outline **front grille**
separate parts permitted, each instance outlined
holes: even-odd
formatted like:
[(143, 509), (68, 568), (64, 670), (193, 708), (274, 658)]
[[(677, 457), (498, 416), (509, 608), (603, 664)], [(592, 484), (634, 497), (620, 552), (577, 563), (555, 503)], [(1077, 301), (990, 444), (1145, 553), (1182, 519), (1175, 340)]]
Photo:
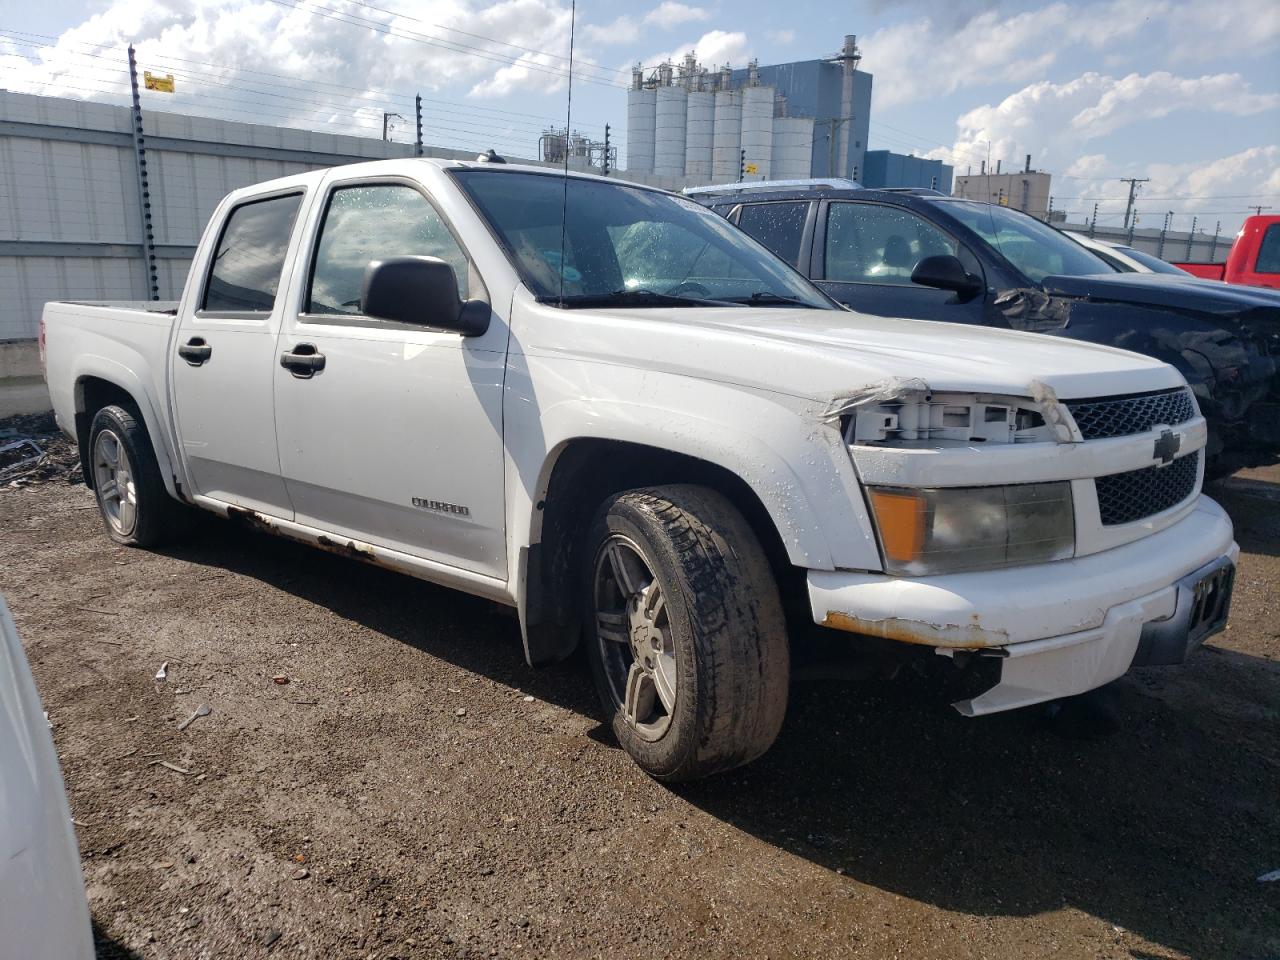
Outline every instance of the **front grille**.
[(1096, 478), (1095, 483), (1102, 525), (1109, 526), (1133, 522), (1166, 510), (1182, 502), (1195, 491), (1201, 453), (1197, 451), (1178, 459), (1166, 467), (1150, 467)]
[(1170, 390), (1119, 397), (1065, 402), (1080, 430), (1084, 440), (1091, 440), (1123, 436), (1147, 432), (1157, 425), (1171, 426), (1187, 422), (1196, 414), (1189, 388), (1181, 387)]

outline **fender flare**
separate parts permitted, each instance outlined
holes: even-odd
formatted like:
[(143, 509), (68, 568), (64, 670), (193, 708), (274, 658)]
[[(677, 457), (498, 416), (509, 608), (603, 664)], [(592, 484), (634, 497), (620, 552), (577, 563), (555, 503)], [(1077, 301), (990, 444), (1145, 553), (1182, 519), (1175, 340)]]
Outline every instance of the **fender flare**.
[(136, 371), (118, 361), (100, 356), (89, 355), (79, 359), (74, 374), (74, 400), (76, 413), (86, 413), (83, 384), (85, 379), (94, 378), (110, 383), (129, 395), (139, 410), (149, 435), (165, 487), (169, 494), (179, 500), (185, 500), (181, 493), (175, 466), (177, 459), (171, 446), (171, 439), (151, 399), (150, 393)]

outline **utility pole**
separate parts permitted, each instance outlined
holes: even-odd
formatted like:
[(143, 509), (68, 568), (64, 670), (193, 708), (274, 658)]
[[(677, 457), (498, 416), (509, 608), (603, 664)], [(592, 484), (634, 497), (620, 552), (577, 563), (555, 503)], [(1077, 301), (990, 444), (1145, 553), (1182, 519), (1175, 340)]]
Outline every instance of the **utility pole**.
[(1149, 182), (1149, 178), (1120, 178), (1120, 182), (1127, 182), (1129, 185), (1129, 192), (1124, 221), (1124, 227), (1128, 229), (1129, 225), (1130, 214), (1133, 210), (1135, 202), (1137, 189), (1139, 184)]
[(1198, 217), (1193, 216), (1193, 219), (1186, 246), (1185, 257), (1186, 260), (1190, 261), (1192, 257), (1192, 250), (1193, 240), (1198, 220)]
[(139, 210), (141, 219), (144, 268), (146, 272), (149, 300), (159, 301), (158, 271), (148, 173), (142, 112), (134, 47), (130, 44), (128, 48), (128, 61), (132, 99), (132, 130), (137, 178)]
[(1215, 223), (1215, 231), (1211, 243), (1209, 255), (1209, 262), (1214, 262), (1215, 255), (1220, 233), (1221, 223), (1220, 220)]
[(1134, 234), (1139, 216), (1136, 206), (1133, 212), (1133, 216), (1128, 228), (1128, 233), (1127, 244), (1132, 247), (1134, 240)]
[(422, 99), (420, 95), (415, 95), (415, 102), (416, 135), (415, 144), (415, 155), (419, 157), (423, 156), (423, 132), (422, 109)]
[[(1053, 207), (1054, 199), (1052, 195), (1048, 199), (1048, 204), (1046, 216), (1046, 222), (1053, 222)], [(1096, 218), (1096, 205), (1095, 207), (1095, 220)]]
[(1093, 207), (1092, 217), (1090, 221), (1088, 235), (1091, 239), (1095, 236), (1096, 226), (1099, 205), (1096, 201)]
[(1270, 210), (1272, 206), (1255, 205), (1249, 208), (1255, 210), (1255, 215), (1261, 216), (1263, 210)]
[(740, 160), (738, 181), (742, 183), (745, 179), (746, 153), (745, 149), (740, 150)]
[(383, 118), (382, 138), (384, 142), (389, 141), (389, 122), (391, 118), (406, 119), (398, 113), (383, 111)]
[(609, 124), (606, 124), (604, 130), (603, 176), (609, 176), (610, 172), (611, 128)]

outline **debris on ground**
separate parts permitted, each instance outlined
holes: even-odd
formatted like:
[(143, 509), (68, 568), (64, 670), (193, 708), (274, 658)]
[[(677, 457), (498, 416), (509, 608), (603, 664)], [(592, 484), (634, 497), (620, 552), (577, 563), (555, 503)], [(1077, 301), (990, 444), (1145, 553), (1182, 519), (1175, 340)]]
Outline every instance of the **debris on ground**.
[(1280, 869), (1267, 872), (1261, 875), (1257, 878), (1258, 882), (1271, 882), (1280, 880)]
[(191, 771), (165, 760), (157, 760), (149, 762), (148, 766), (161, 766), (184, 775), (189, 775)]
[(83, 479), (78, 450), (73, 441), (60, 432), (51, 413), (10, 417), (0, 421), (0, 482), (15, 488), (22, 488), (33, 484), (60, 479), (67, 483), (80, 483)]
[(274, 684), (283, 685), (290, 683), (290, 679), (287, 675), (279, 674), (272, 677)]
[(196, 719), (210, 715), (212, 711), (211, 707), (206, 704), (200, 704), (192, 715), (178, 725), (177, 730), (184, 730), (192, 724)]
[(165, 661), (156, 672), (154, 677), (156, 681), (163, 681), (167, 679), (167, 673), (168, 661)]

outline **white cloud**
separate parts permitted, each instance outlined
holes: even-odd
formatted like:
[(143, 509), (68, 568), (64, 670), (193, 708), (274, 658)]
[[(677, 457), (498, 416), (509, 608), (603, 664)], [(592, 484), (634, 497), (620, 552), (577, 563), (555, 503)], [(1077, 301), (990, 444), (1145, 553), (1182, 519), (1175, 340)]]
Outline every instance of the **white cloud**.
[(796, 37), (796, 32), (792, 29), (782, 29), (766, 31), (767, 38), (779, 45), (789, 45), (793, 43)]
[(602, 26), (586, 25), (582, 31), (586, 43), (601, 46), (631, 44), (638, 40), (640, 36), (640, 26), (634, 18), (629, 15), (623, 14), (610, 23)]
[(688, 52), (693, 52), (701, 65), (713, 70), (724, 62), (740, 67), (751, 57), (752, 47), (745, 33), (715, 30), (705, 33), (695, 41), (681, 45), (671, 50), (646, 57), (643, 61), (648, 67), (667, 61), (679, 63)]
[(1195, 2), (1179, 5), (1170, 10), (1163, 19), (1170, 42), (1167, 49), (1169, 63), (1183, 63), (1189, 60), (1203, 60), (1231, 55), (1255, 56), (1268, 53), (1280, 43), (1280, 5), (1271, 0), (1234, 0), (1226, 7), (1211, 3)]
[[(520, 91), (553, 92), (564, 88), (570, 11), (566, 0), (500, 0), (477, 6), (458, 0), (430, 0), (420, 3), (394, 0), (403, 17), (360, 7), (358, 16), (379, 31), (262, 0), (112, 0), (104, 10), (62, 34), (56, 43), (38, 52), (0, 39), (0, 80), (7, 88), (27, 92), (120, 102), (129, 92), (123, 50), (133, 40), (141, 69), (176, 74), (178, 92), (170, 97), (147, 93), (147, 106), (267, 123), (285, 123), (324, 131), (380, 135), (383, 110), (406, 113), (405, 105), (380, 93), (389, 90), (408, 99), (411, 113), (413, 94), (461, 87), (482, 98)], [(486, 120), (481, 113), (454, 112), (449, 118), (453, 142), (489, 142), (502, 133), (520, 141), (499, 143), (500, 149), (534, 149), (536, 119)], [(624, 84), (625, 76), (591, 69), (589, 60), (580, 56), (581, 74)], [(251, 71), (262, 71), (298, 81), (291, 85)], [(437, 131), (446, 125), (443, 116), (435, 122)]]
[(1257, 113), (1280, 107), (1280, 94), (1255, 94), (1247, 80), (1237, 74), (1219, 74), (1187, 79), (1160, 71), (1146, 75), (1132, 74), (1118, 79), (1091, 71), (1064, 83), (1045, 81), (1030, 84), (996, 104), (983, 105), (965, 113), (957, 121), (957, 137), (953, 148), (930, 151), (932, 155), (946, 160), (954, 157), (958, 168), (978, 167), (990, 147), (990, 155), (1009, 162), (1030, 152), (1040, 166), (1061, 170), (1085, 161), (1079, 150), (1086, 141), (1106, 136), (1126, 126), (1184, 110), (1223, 112), (1240, 115)]
[(1006, 82), (1025, 82), (1041, 75), (1069, 49), (1078, 46), (1098, 48), (1132, 38), (1153, 17), (1167, 9), (1170, 0), (1108, 0), (1098, 3), (1076, 5), (1060, 2), (1012, 15), (997, 9), (985, 9), (959, 25), (925, 16), (877, 30), (861, 42), (864, 53), (862, 68), (875, 74), (875, 106), (882, 108), (971, 87)]
[(1144, 75), (1132, 74), (1111, 83), (1094, 106), (1084, 109), (1071, 120), (1073, 128), (1091, 137), (1105, 134), (1136, 120), (1163, 117), (1179, 109), (1206, 109), (1240, 115), (1250, 115), (1280, 106), (1280, 94), (1260, 94), (1252, 92), (1250, 85), (1240, 74), (1220, 74), (1195, 78), (1181, 78), (1164, 71)]
[(671, 0), (665, 0), (660, 5), (647, 13), (644, 18), (644, 23), (657, 26), (669, 30), (684, 23), (707, 21), (710, 17), (710, 12), (702, 8), (691, 6)]

